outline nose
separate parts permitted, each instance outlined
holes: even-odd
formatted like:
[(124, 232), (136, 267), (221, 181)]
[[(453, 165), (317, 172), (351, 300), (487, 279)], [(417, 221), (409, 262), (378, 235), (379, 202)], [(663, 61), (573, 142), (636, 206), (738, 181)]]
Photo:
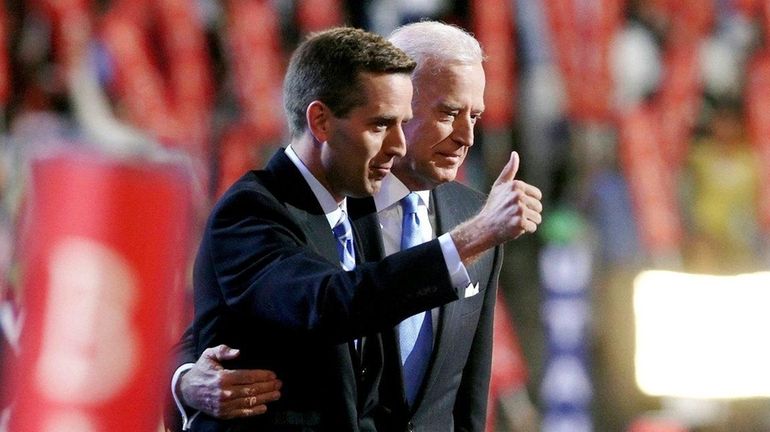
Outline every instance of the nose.
[(387, 137), (383, 144), (383, 152), (391, 157), (403, 157), (406, 153), (406, 141), (404, 132), (402, 126), (395, 126)]
[(452, 137), (454, 141), (463, 146), (471, 147), (474, 143), (474, 123), (470, 116), (460, 116), (454, 121), (453, 128)]

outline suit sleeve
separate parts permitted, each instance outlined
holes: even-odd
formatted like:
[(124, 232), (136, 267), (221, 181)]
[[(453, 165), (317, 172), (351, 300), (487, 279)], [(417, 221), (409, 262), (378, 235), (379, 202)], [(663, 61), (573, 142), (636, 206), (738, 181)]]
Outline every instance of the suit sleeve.
[(174, 347), (173, 355), (175, 360), (174, 369), (176, 369), (180, 366), (187, 363), (195, 363), (197, 359), (196, 357), (195, 344), (193, 334), (193, 330), (191, 326), (188, 326), (179, 341)]
[[(172, 364), (172, 368), (170, 376), (175, 376), (178, 369), (186, 364), (194, 363), (197, 360), (195, 354), (196, 348), (192, 331), (192, 327), (188, 326), (178, 343), (174, 346), (171, 354)], [(180, 408), (176, 401), (180, 396), (175, 394), (174, 383), (172, 379), (169, 388), (170, 394), (167, 396), (166, 407), (164, 414), (164, 420), (166, 428), (171, 431), (182, 431), (188, 413), (180, 411)]]
[(464, 369), (453, 412), (455, 427), (455, 431), (483, 431), (485, 427), (492, 357), (494, 310), (498, 281), (503, 258), (503, 247), (499, 246), (495, 251), (493, 270), (490, 275), (485, 292), (485, 298), (467, 362)]
[[(354, 271), (344, 272), (337, 263), (315, 253), (309, 245), (314, 241), (286, 208), (269, 194), (251, 190), (241, 190), (228, 195), (216, 208), (206, 229), (196, 265), (196, 307), (204, 302), (198, 296), (220, 296), (225, 305), (242, 321), (251, 325), (267, 324), (271, 327), (293, 332), (312, 332), (316, 336), (336, 342), (345, 341), (388, 328), (408, 316), (457, 299), (459, 288), (451, 285), (440, 247), (437, 240), (390, 257), (380, 262), (359, 264)], [(331, 229), (316, 234), (332, 237)], [(218, 289), (220, 293), (211, 293), (211, 288)]]

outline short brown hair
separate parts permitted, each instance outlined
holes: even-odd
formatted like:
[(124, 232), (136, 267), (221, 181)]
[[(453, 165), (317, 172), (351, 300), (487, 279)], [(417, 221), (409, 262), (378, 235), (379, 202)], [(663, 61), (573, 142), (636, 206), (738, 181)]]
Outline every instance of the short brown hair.
[(287, 70), (283, 88), (284, 108), (292, 135), (297, 136), (307, 128), (305, 115), (308, 104), (318, 99), (328, 106), (337, 117), (342, 117), (348, 114), (350, 110), (367, 102), (360, 87), (359, 74), (363, 72), (380, 73), (398, 73), (411, 74), (416, 65), (412, 59), (381, 36), (358, 29), (347, 27), (337, 27), (310, 35), (294, 52)]

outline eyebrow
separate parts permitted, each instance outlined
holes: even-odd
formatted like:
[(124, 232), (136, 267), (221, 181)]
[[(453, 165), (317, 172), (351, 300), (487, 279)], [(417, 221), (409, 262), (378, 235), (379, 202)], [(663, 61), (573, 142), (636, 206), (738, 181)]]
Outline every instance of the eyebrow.
[(463, 109), (460, 105), (443, 102), (442, 102), (437, 106), (442, 110), (456, 111), (460, 111)]
[[(463, 111), (464, 107), (461, 106), (461, 105), (444, 102), (438, 103), (438, 108), (443, 111), (447, 110), (450, 111)], [(479, 115), (483, 113), (486, 108), (483, 107), (479, 109), (471, 109), (470, 112), (473, 115)]]
[[(377, 115), (379, 116), (374, 116), (369, 119), (369, 123), (383, 123), (394, 124), (397, 122), (398, 116), (388, 115)], [(411, 116), (403, 118), (404, 122), (409, 120), (413, 117)]]
[(378, 122), (389, 122), (387, 123), (393, 122), (396, 120), (396, 116), (388, 115), (375, 115), (377, 116), (372, 116), (369, 121), (373, 123)]

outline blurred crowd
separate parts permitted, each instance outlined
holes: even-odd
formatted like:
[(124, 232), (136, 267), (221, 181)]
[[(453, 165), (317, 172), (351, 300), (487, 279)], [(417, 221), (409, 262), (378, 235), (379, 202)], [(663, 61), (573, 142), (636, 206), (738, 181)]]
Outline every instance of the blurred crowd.
[[(542, 256), (549, 246), (578, 245), (587, 251), (589, 321), (582, 331), (590, 372), (593, 431), (623, 430), (645, 411), (656, 409), (656, 400), (642, 396), (633, 384), (631, 279), (639, 270), (650, 267), (711, 274), (729, 274), (766, 269), (770, 242), (770, 54), (770, 2), (758, 0), (351, 0), (101, 0), (9, 0), (0, 5), (0, 132), (2, 203), (0, 210), (0, 269), (3, 273), (2, 300), (23, 303), (15, 260), (18, 212), (24, 196), (25, 161), (33, 151), (51, 144), (92, 147), (120, 158), (162, 149), (189, 157), (196, 210), (192, 223), (197, 231), (213, 200), (247, 169), (260, 166), (285, 137), (279, 85), (290, 51), (305, 34), (342, 23), (386, 34), (400, 24), (428, 17), (455, 24), (474, 32), (487, 53), (487, 110), (477, 127), (479, 137), (462, 174), (464, 182), (485, 191), (513, 148), (522, 154), (521, 177), (544, 191), (544, 224), (540, 235), (507, 246), (501, 287), (527, 371), (515, 382), (539, 405), (552, 340), (543, 319)], [(723, 430), (768, 430), (764, 405)], [(13, 346), (15, 305), (0, 310), (0, 323)]]

